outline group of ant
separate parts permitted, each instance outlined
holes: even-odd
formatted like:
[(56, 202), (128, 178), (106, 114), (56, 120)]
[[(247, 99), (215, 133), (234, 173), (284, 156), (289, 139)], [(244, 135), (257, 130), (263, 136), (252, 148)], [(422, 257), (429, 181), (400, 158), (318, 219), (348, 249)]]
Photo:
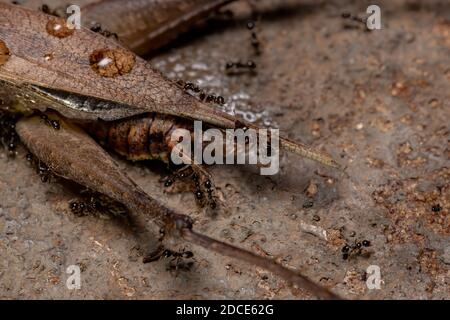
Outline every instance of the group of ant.
[(356, 242), (352, 245), (348, 244), (348, 243), (343, 246), (341, 250), (343, 260), (348, 260), (351, 258), (362, 255), (363, 253), (363, 249), (369, 247), (370, 247), (371, 244), (369, 240), (365, 240)]
[(198, 86), (191, 82), (185, 82), (182, 80), (178, 80), (177, 83), (180, 87), (182, 87), (184, 91), (188, 92), (192, 92), (195, 94), (197, 94), (199, 99), (204, 102), (209, 103), (215, 103), (219, 105), (223, 105), (225, 104), (225, 100), (222, 96), (218, 95), (218, 96), (212, 93), (208, 94)]
[(189, 167), (185, 167), (187, 168), (183, 168), (176, 173), (172, 175), (165, 179), (164, 186), (168, 187), (172, 186), (174, 182), (178, 179), (184, 179), (190, 176), (194, 182), (195, 186), (195, 196), (198, 201), (202, 202), (206, 200), (212, 210), (216, 209), (217, 205), (214, 199), (213, 194), (213, 186), (212, 182), (208, 179), (203, 184), (206, 191), (206, 195), (203, 193), (201, 183), (200, 176)]
[(69, 202), (69, 208), (74, 214), (78, 216), (82, 216), (91, 215), (97, 213), (102, 213), (111, 215), (116, 217), (125, 215), (127, 211), (126, 207), (122, 204), (115, 201), (104, 195), (93, 192), (89, 190), (81, 191), (82, 200), (73, 200)]
[[(226, 73), (230, 75), (239, 74), (244, 73), (242, 72), (254, 73), (257, 67), (256, 63), (252, 60), (248, 60), (247, 62), (238, 61), (232, 62), (226, 62), (225, 69)], [(251, 45), (254, 51), (254, 55), (258, 56), (261, 55), (261, 43), (259, 39), (258, 35), (255, 29), (256, 27), (256, 21), (247, 21), (247, 28), (251, 34)]]
[(56, 130), (60, 130), (61, 126), (59, 120), (56, 120), (49, 118), (49, 116), (45, 114), (41, 114), (40, 117), (43, 122), (49, 126)]
[[(18, 145), (20, 141), (19, 137), (16, 132), (16, 123), (18, 119), (16, 114), (10, 112), (0, 111), (0, 141), (2, 146), (7, 150), (10, 157), (15, 157), (17, 152), (16, 151)], [(35, 167), (38, 174), (42, 182), (49, 182), (53, 176), (50, 168), (44, 163), (38, 159), (31, 153), (26, 153), (26, 159), (29, 164)], [(41, 118), (47, 125), (52, 127), (56, 130), (60, 130), (60, 123), (56, 120), (52, 120), (46, 115), (42, 113)], [(0, 104), (2, 104), (1, 100)]]
[[(19, 142), (19, 138), (15, 130), (17, 119), (15, 115), (6, 112), (0, 111), (0, 141), (3, 147), (8, 151), (8, 155), (12, 157), (16, 156), (16, 149)], [(0, 101), (0, 105), (4, 102)]]
[[(213, 193), (212, 184), (210, 180), (207, 180), (204, 182), (204, 186), (206, 189), (208, 201), (210, 208), (214, 210), (217, 206), (216, 202), (213, 199)], [(193, 177), (195, 183), (196, 189), (195, 193), (197, 200), (201, 201), (203, 200), (205, 196), (201, 190), (200, 181), (199, 176), (195, 173), (194, 172)]]
[(70, 209), (75, 215), (82, 216), (93, 213), (101, 207), (101, 204), (99, 199), (93, 196), (92, 196), (86, 201), (73, 201), (69, 202), (69, 205)]
[(33, 167), (35, 167), (36, 171), (40, 178), (42, 182), (47, 183), (45, 182), (50, 182), (54, 176), (51, 170), (45, 163), (41, 161), (37, 158), (31, 153), (27, 153), (26, 155), (26, 159), (29, 164)]

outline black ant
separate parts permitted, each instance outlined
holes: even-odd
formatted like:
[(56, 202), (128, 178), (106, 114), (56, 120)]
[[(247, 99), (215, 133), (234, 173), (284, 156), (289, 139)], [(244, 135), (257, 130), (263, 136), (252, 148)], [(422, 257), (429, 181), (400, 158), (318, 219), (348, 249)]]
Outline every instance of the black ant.
[(41, 118), (44, 122), (45, 123), (50, 126), (54, 129), (56, 130), (60, 130), (61, 126), (59, 121), (57, 120), (51, 119), (45, 114), (41, 114)]
[[(254, 74), (256, 69), (257, 65), (253, 60), (248, 60), (247, 62), (235, 61), (227, 62), (225, 66), (225, 70), (228, 75), (238, 75), (246, 73)], [(247, 28), (251, 33), (251, 45), (254, 51), (254, 54), (258, 57), (261, 53), (261, 43), (258, 36), (257, 32), (255, 31), (256, 23), (253, 19), (247, 22)]]
[(60, 17), (60, 16), (57, 12), (56, 10), (51, 10), (49, 6), (47, 4), (43, 4), (40, 8), (40, 10), (44, 13), (49, 14), (47, 15), (52, 15), (56, 17)]
[(245, 72), (243, 71), (251, 72), (251, 73), (255, 71), (257, 66), (255, 62), (253, 60), (249, 60), (245, 63), (241, 62), (242, 61), (232, 62), (227, 62), (225, 67), (227, 74), (239, 74)]
[(435, 204), (437, 205), (433, 205), (431, 209), (432, 211), (437, 213), (441, 211), (442, 209), (441, 205), (439, 204)]
[[(213, 198), (213, 188), (212, 183), (210, 180), (206, 180), (204, 183), (206, 190), (209, 206), (212, 210), (216, 209), (217, 205), (214, 199)], [(197, 200), (201, 201), (204, 199), (204, 195), (202, 191), (201, 192), (200, 181), (198, 175), (194, 172), (193, 179), (195, 183), (196, 189), (195, 193)]]
[(118, 39), (118, 35), (115, 33), (111, 32), (107, 30), (102, 29), (102, 27), (99, 23), (95, 23), (90, 29), (92, 31), (96, 33), (98, 33), (105, 37), (109, 38), (110, 37), (114, 37), (117, 41)]
[(342, 256), (343, 260), (348, 260), (349, 258), (361, 255), (364, 247), (369, 247), (371, 244), (369, 240), (364, 240), (360, 242), (355, 242), (355, 244), (353, 245), (346, 244), (342, 247), (341, 251), (343, 255)]
[(36, 159), (32, 153), (27, 153), (26, 155), (26, 159), (28, 163), (36, 168), (36, 172), (37, 172), (42, 182), (50, 182), (53, 177), (53, 174), (50, 168), (44, 163), (38, 159)]
[(212, 183), (209, 179), (203, 182), (203, 185), (206, 190), (206, 197), (204, 192), (202, 190), (201, 183), (199, 175), (192, 170), (188, 165), (178, 170), (178, 172), (168, 177), (164, 180), (164, 186), (168, 187), (172, 186), (177, 179), (183, 179), (189, 177), (191, 177), (195, 185), (195, 189), (194, 193), (196, 200), (200, 203), (203, 208), (205, 202), (209, 204), (209, 207), (214, 210), (218, 206), (214, 199), (213, 192), (214, 194), (214, 188)]
[(118, 216), (126, 213), (126, 208), (122, 204), (118, 203), (111, 199), (103, 195), (98, 194), (92, 192), (88, 190), (85, 190), (80, 193), (83, 195), (83, 200), (79, 201), (74, 200), (69, 202), (70, 209), (74, 214), (79, 216), (83, 216), (97, 212), (107, 213)]
[(180, 178), (181, 179), (185, 178), (191, 175), (192, 175), (193, 172), (189, 167), (188, 165), (177, 170), (177, 172), (171, 175), (164, 180), (163, 179), (165, 188), (166, 187), (168, 187), (172, 186), (175, 181)]
[(154, 262), (163, 259), (167, 259), (171, 258), (166, 270), (176, 270), (189, 271), (195, 263), (192, 261), (186, 262), (186, 263), (181, 260), (187, 259), (191, 259), (194, 255), (192, 251), (187, 251), (184, 249), (181, 251), (175, 251), (168, 249), (164, 249), (164, 247), (160, 246), (152, 253), (148, 256), (144, 258), (143, 262), (146, 263)]
[(260, 45), (261, 45), (257, 34), (254, 30), (256, 26), (256, 23), (253, 21), (248, 21), (247, 24), (247, 28), (250, 32), (251, 30), (251, 44), (253, 48), (256, 55), (259, 56), (261, 53)]
[(199, 99), (207, 103), (215, 103), (219, 105), (224, 105), (225, 103), (225, 99), (221, 96), (217, 96), (214, 94), (208, 94), (203, 90), (201, 90), (198, 86), (191, 82), (186, 82), (185, 84), (183, 80), (178, 80), (177, 83), (179, 86), (183, 88), (185, 92), (191, 91), (197, 94)]
[(15, 116), (4, 112), (0, 112), (0, 142), (3, 147), (8, 150), (8, 155), (13, 158), (16, 154), (16, 149), (19, 142), (19, 139), (15, 130), (15, 125), (17, 120)]
[(40, 161), (39, 160), (38, 169), (38, 173), (40, 177), (42, 182), (48, 182), (51, 180), (52, 174), (52, 173), (49, 167), (44, 163)]
[(352, 14), (348, 12), (343, 12), (341, 16), (345, 19), (352, 19), (350, 20), (362, 23), (366, 24), (366, 19), (362, 18), (359, 17)]
[(90, 201), (86, 202), (82, 201), (71, 201), (69, 204), (71, 211), (75, 214), (80, 216), (89, 214), (96, 210), (100, 207), (100, 204), (98, 200), (93, 197), (91, 197)]
[(179, 258), (184, 258), (188, 259), (193, 257), (193, 252), (184, 250), (180, 252), (173, 251), (169, 249), (165, 249), (162, 254), (162, 257), (167, 258), (168, 258), (172, 257), (176, 259)]
[(357, 28), (362, 25), (364, 25), (365, 28), (366, 26), (366, 30), (369, 30), (366, 25), (367, 23), (367, 18), (363, 18), (352, 14), (353, 13), (347, 12), (345, 12), (341, 14), (341, 17), (350, 22), (344, 24), (344, 27), (348, 29), (353, 28), (353, 29)]

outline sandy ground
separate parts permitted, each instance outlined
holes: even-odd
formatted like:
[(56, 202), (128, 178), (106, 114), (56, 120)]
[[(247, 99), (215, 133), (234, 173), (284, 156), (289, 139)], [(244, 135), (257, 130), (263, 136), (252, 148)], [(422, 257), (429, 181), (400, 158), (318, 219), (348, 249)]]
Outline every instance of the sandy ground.
[[(228, 8), (236, 14), (232, 19), (222, 15), (193, 31), (175, 45), (150, 58), (154, 66), (170, 77), (197, 82), (201, 87), (226, 97), (228, 107), (252, 121), (278, 127), (291, 138), (322, 148), (335, 156), (346, 168), (345, 172), (337, 172), (293, 155), (282, 155), (280, 174), (272, 177), (260, 177), (256, 168), (225, 166), (212, 168), (216, 184), (229, 207), (228, 213), (213, 217), (198, 209), (191, 194), (167, 194), (159, 181), (161, 174), (151, 163), (133, 164), (116, 158), (132, 178), (150, 194), (193, 217), (199, 231), (275, 259), (287, 266), (296, 269), (347, 298), (386, 299), (448, 299), (450, 292), (450, 149), (449, 145), (450, 89), (450, 3), (446, 1), (381, 1), (383, 30), (369, 32), (359, 23), (351, 23), (341, 17), (342, 12), (363, 14), (369, 3), (365, 1), (275, 1), (254, 1), (254, 7), (243, 1)], [(168, 259), (145, 265), (140, 261), (149, 245), (136, 240), (122, 220), (100, 214), (78, 217), (69, 210), (69, 201), (80, 197), (63, 183), (43, 183), (25, 160), (26, 151), (22, 147), (15, 159), (8, 159), (5, 150), (0, 151), (0, 298), (15, 298), (198, 299), (267, 299), (303, 299), (311, 296), (287, 286), (285, 282), (261, 269), (193, 247), (184, 248), (193, 251), (195, 264), (191, 271), (166, 271)], [(225, 62), (250, 59), (257, 63), (257, 75), (227, 76), (224, 71)], [(254, 57), (246, 24), (252, 13), (258, 16), (257, 31), (262, 43), (262, 55)], [(340, 251), (345, 243), (351, 244), (365, 239), (372, 243), (363, 255), (344, 260)], [(81, 290), (68, 290), (66, 267), (76, 264), (81, 267)], [(366, 270), (371, 265), (379, 266), (382, 280), (381, 289), (370, 290), (366, 285)]]

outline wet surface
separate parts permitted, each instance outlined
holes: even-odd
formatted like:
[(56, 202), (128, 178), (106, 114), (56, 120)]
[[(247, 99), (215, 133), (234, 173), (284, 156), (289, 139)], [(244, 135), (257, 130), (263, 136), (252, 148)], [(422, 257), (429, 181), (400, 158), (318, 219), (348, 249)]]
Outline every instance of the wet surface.
[(132, 70), (135, 63), (135, 57), (129, 52), (124, 50), (118, 49), (104, 49), (100, 50), (96, 50), (90, 55), (89, 59), (92, 69), (100, 75), (104, 77), (113, 77), (123, 75), (128, 73)]
[[(449, 222), (450, 176), (449, 118), (450, 114), (450, 8), (447, 1), (381, 1), (383, 30), (366, 32), (361, 24), (342, 17), (343, 11), (362, 16), (369, 3), (348, 1), (264, 1), (250, 6), (244, 1), (229, 7), (235, 14), (233, 20), (223, 15), (190, 33), (175, 45), (150, 58), (150, 62), (169, 78), (193, 82), (203, 90), (225, 97), (225, 104), (218, 107), (259, 124), (278, 127), (291, 138), (325, 149), (346, 167), (345, 172), (337, 172), (292, 155), (282, 155), (280, 174), (272, 177), (260, 177), (258, 168), (225, 166), (212, 168), (215, 186), (229, 207), (226, 213), (213, 217), (196, 208), (193, 194), (166, 194), (161, 182), (161, 166), (148, 163), (133, 164), (117, 158), (123, 168), (147, 192), (194, 218), (199, 231), (275, 259), (288, 267), (299, 269), (306, 275), (348, 298), (449, 298), (450, 258)], [(70, 211), (70, 201), (80, 197), (61, 183), (43, 183), (25, 159), (26, 151), (19, 148), (17, 158), (11, 160), (6, 149), (0, 153), (0, 298), (122, 298), (145, 299), (172, 298), (303, 298), (309, 297), (264, 270), (181, 243), (170, 249), (193, 251), (195, 264), (189, 272), (168, 271), (166, 258), (146, 265), (141, 261), (148, 252), (148, 244), (138, 241), (124, 219), (102, 215), (77, 216)], [(82, 289), (73, 291), (66, 289), (66, 267), (75, 263), (81, 267)], [(226, 72), (227, 62), (255, 60), (256, 72), (231, 75)], [(380, 266), (382, 279), (381, 290), (368, 290), (365, 281), (369, 265)], [(364, 254), (343, 259), (342, 247), (364, 240), (371, 241)], [(247, 22), (255, 16), (261, 54), (256, 56)]]
[(59, 18), (53, 18), (48, 21), (46, 25), (46, 29), (49, 34), (58, 38), (65, 38), (71, 36), (75, 31), (75, 29), (68, 26), (65, 19)]

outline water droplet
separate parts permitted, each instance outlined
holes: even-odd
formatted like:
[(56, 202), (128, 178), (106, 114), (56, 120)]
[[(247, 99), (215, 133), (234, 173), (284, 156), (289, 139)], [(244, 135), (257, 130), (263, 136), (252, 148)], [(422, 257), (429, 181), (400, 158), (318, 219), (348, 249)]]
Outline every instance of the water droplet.
[(52, 53), (48, 53), (50, 54), (45, 54), (44, 57), (45, 61), (49, 61), (53, 60), (54, 57)]
[(197, 63), (192, 64), (192, 66), (191, 66), (193, 70), (197, 70), (204, 71), (208, 70), (208, 65), (207, 65), (204, 63), (197, 62)]
[(10, 55), (10, 52), (8, 48), (5, 43), (1, 40), (0, 41), (0, 66), (4, 65), (9, 59)]
[(75, 29), (69, 27), (64, 19), (58, 18), (54, 18), (52, 19), (51, 19), (47, 22), (46, 29), (49, 34), (59, 38), (65, 38), (72, 35), (73, 34)]
[(102, 76), (107, 77), (114, 77), (119, 75), (123, 75), (129, 73), (132, 69), (135, 63), (135, 59), (134, 55), (130, 52), (122, 49), (100, 49), (102, 50), (97, 50), (92, 53), (89, 58), (92, 69), (96, 72)]

